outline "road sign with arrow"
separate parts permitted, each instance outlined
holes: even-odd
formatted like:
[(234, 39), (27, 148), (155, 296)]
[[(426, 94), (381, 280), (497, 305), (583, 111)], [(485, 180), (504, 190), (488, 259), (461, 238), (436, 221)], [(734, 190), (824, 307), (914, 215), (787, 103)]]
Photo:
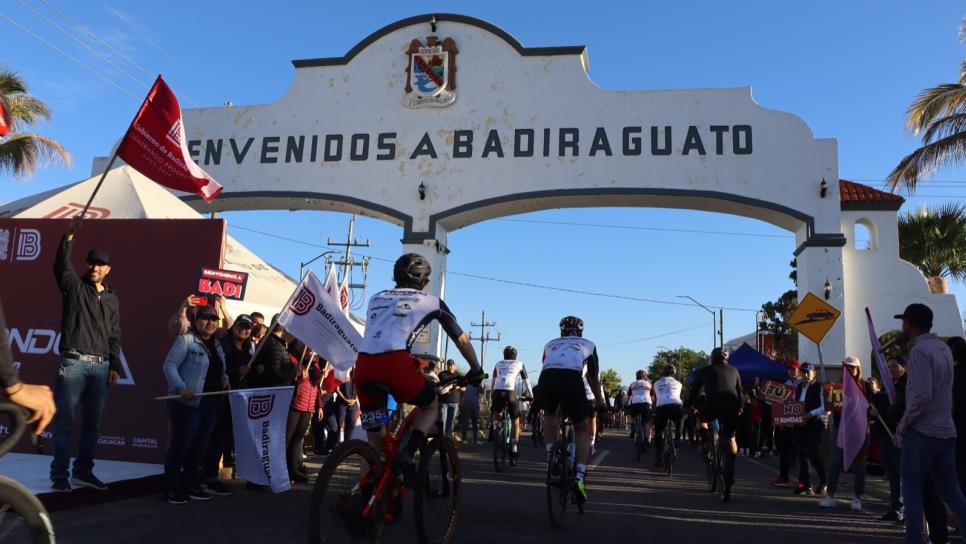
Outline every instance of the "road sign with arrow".
[(824, 337), (833, 326), (842, 313), (833, 306), (811, 293), (807, 293), (797, 308), (789, 318), (789, 324), (800, 333), (810, 339), (817, 344), (821, 342)]

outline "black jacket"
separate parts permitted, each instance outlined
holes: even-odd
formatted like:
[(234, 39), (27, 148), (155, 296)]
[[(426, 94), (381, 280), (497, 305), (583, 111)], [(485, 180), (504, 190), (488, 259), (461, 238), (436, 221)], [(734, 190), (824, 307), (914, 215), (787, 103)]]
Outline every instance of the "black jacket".
[[(884, 388), (871, 397), (872, 404), (879, 413), (887, 425), (889, 430), (894, 433), (901, 418), (905, 410), (905, 400), (906, 378), (904, 375), (899, 381), (894, 384), (896, 392), (896, 402), (892, 404), (889, 400), (888, 395)], [(878, 417), (870, 417), (871, 431), (876, 434), (885, 432)]]
[(116, 295), (105, 285), (104, 291), (98, 292), (94, 283), (78, 275), (71, 263), (71, 254), (72, 242), (63, 238), (59, 246), (54, 266), (54, 274), (62, 296), (62, 308), (61, 339), (59, 345), (59, 353), (63, 354), (73, 350), (83, 354), (103, 357), (110, 360), (110, 369), (121, 373), (120, 350), (119, 302)]
[[(273, 334), (269, 334), (261, 341), (267, 343), (257, 355), (248, 374), (249, 387), (271, 387), (292, 385), (297, 372), (288, 353), (285, 340)], [(260, 366), (264, 367), (261, 372), (256, 369)]]
[(226, 371), (230, 384), (233, 389), (242, 389), (248, 387), (248, 376), (241, 378), (239, 368), (249, 363), (251, 359), (251, 352), (244, 350), (239, 350), (235, 345), (230, 334), (221, 340), (223, 351), (225, 355)]
[(801, 392), (807, 385), (808, 389), (805, 393), (805, 397), (802, 399), (804, 403), (804, 409), (806, 413), (811, 412), (819, 408), (824, 402), (823, 396), (824, 394), (822, 382), (817, 380), (810, 384), (801, 383), (796, 390), (795, 397), (797, 401), (801, 396)]

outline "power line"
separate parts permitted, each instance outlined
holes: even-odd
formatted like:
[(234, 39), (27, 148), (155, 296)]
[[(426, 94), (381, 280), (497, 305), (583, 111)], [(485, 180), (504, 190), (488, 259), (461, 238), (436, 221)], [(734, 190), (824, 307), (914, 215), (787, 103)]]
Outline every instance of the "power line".
[(184, 72), (211, 93), (216, 99), (221, 100), (220, 96), (210, 87), (179, 62), (156, 42), (152, 39), (129, 19), (110, 5), (106, 0), (101, 0), (104, 7), (116, 17), (126, 24), (136, 33), (160, 51), (164, 55)]
[(140, 100), (140, 98), (102, 74), (98, 71), (59, 48), (11, 18), (2, 12), (0, 12), (0, 17), (2, 17), (18, 28), (82, 67), (100, 79), (136, 100)]
[(136, 78), (128, 72), (115, 64), (108, 58), (74, 35), (58, 25), (28, 4), (23, 0), (16, 0), (23, 6), (32, 12), (65, 35), (91, 52), (99, 58), (125, 75), (134, 82), (144, 87), (149, 87), (146, 83)]
[(705, 324), (698, 325), (683, 329), (666, 333), (656, 335), (632, 340), (608, 344), (600, 344), (601, 347), (608, 347), (617, 346), (648, 341), (687, 332), (701, 328), (705, 328), (708, 324), (704, 323)]
[[(131, 58), (112, 46), (100, 37), (75, 20), (64, 13), (54, 6), (50, 4), (45, 0), (37, 0), (42, 4), (57, 14), (78, 29), (112, 52), (114, 54), (133, 66), (149, 77), (154, 78), (156, 74), (154, 74), (143, 67)], [(194, 106), (199, 106), (196, 102), (179, 92), (174, 92), (177, 96)], [(124, 71), (115, 66), (119, 71)], [(17, 0), (22, 3), (22, 0)]]
[[(447, 274), (452, 275), (484, 280), (493, 282), (532, 288), (607, 298), (637, 302), (688, 307), (696, 307), (693, 303), (637, 297), (551, 286), (527, 282), (460, 272), (447, 269)], [(229, 224), (229, 228), (235, 228), (295, 243), (316, 247), (316, 245), (301, 240), (297, 240), (237, 225)], [(708, 305), (713, 308), (733, 311), (758, 312), (754, 309)], [(372, 260), (390, 263), (394, 263), (394, 260), (369, 255)]]
[(790, 235), (755, 233), (700, 230), (684, 229), (623, 225), (568, 222), (539, 220), (519, 219), (499, 219), (496, 221), (569, 226), (618, 229), (671, 232), (695, 234), (705, 234), (769, 238), (790, 239), (795, 237)]

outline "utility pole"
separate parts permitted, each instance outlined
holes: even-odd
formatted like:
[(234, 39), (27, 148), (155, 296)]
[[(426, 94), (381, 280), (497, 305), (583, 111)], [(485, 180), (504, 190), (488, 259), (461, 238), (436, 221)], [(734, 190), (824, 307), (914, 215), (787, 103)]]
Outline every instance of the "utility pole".
[(719, 327), (719, 344), (723, 349), (724, 345), (724, 324), (723, 326), (724, 319), (723, 308), (719, 308), (719, 319), (718, 323)]
[(480, 335), (477, 337), (470, 336), (471, 341), (480, 341), (480, 365), (484, 367), (485, 349), (486, 342), (499, 341), (501, 338), (501, 334), (497, 332), (496, 336), (491, 336), (487, 329), (495, 328), (497, 324), (496, 322), (487, 322), (485, 316), (485, 310), (483, 310), (481, 314), (481, 320), (479, 323), (471, 322), (471, 327), (480, 327)]
[[(340, 284), (344, 281), (349, 281), (348, 287), (351, 289), (360, 289), (365, 290), (367, 286), (366, 282), (368, 266), (370, 261), (370, 257), (362, 257), (357, 263), (351, 254), (352, 248), (359, 247), (371, 247), (371, 239), (367, 238), (364, 242), (353, 237), (356, 219), (356, 215), (353, 213), (349, 223), (347, 235), (345, 241), (338, 241), (332, 240), (330, 236), (327, 240), (327, 246), (339, 248), (343, 253), (342, 260), (331, 261), (327, 256), (326, 260), (326, 264), (334, 264), (341, 267), (342, 272), (341, 277)], [(352, 272), (355, 267), (361, 267), (363, 272), (363, 283), (351, 283), (351, 276)]]

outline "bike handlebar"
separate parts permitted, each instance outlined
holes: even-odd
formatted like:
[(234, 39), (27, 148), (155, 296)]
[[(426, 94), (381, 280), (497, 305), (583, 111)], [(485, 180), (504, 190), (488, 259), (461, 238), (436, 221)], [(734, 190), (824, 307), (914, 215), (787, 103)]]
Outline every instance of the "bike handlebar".
[[(29, 415), (29, 411), (22, 407), (12, 403), (4, 402), (0, 402), (0, 414), (9, 414), (10, 418), (10, 428), (8, 434), (4, 438), (0, 439), (0, 456), (4, 455), (13, 448), (20, 439), (27, 427), (26, 420)], [(36, 437), (31, 433), (34, 441), (36, 443)]]
[[(440, 380), (436, 385), (437, 388), (445, 387), (446, 386), (452, 384), (459, 386), (466, 386), (469, 382), (468, 378), (464, 375), (452, 375)], [(481, 376), (481, 381), (486, 379), (490, 376), (485, 373)]]

